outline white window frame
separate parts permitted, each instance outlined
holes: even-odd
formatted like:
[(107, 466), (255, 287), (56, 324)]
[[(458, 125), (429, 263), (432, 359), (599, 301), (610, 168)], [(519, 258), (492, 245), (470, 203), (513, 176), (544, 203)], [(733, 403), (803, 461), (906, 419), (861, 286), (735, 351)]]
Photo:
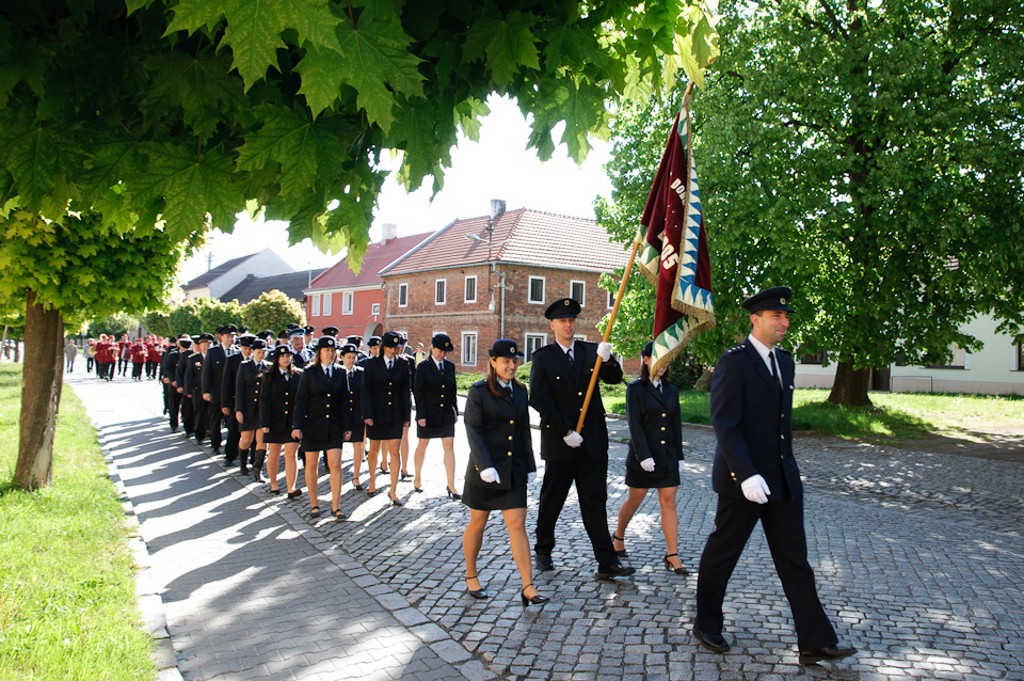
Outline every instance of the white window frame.
[(408, 305), (409, 283), (401, 283), (398, 285), (397, 302), (397, 306), (401, 308), (407, 307)]
[[(464, 288), (464, 303), (474, 303), (478, 302), (478, 279), (476, 275), (469, 275), (465, 277)], [(471, 280), (472, 282), (472, 299), (469, 295), (469, 286)]]
[[(476, 366), (478, 358), (478, 333), (475, 331), (464, 331), (461, 333), (460, 354), (460, 364), (464, 366)], [(471, 350), (471, 357), (467, 354)]]
[[(586, 287), (586, 282), (581, 280), (570, 280), (569, 285), (569, 297), (574, 299), (583, 307), (585, 307)], [(581, 295), (577, 298), (573, 293), (573, 289), (577, 284), (581, 289)]]
[[(523, 348), (526, 356), (524, 361), (528, 362), (532, 361), (532, 356), (533, 352), (547, 344), (547, 334), (543, 333), (525, 333)], [(534, 339), (539, 341), (532, 350), (530, 341)]]
[[(528, 285), (527, 289), (528, 293), (528, 303), (531, 304), (543, 305), (546, 295), (546, 278), (542, 276), (531, 276), (528, 277)], [(533, 297), (533, 285), (534, 281), (539, 281), (541, 286), (541, 298), (538, 300)]]
[(354, 292), (350, 291), (344, 291), (342, 294), (342, 315), (352, 315), (354, 312)]
[(373, 303), (371, 307), (371, 315), (375, 316), (379, 316), (381, 313), (381, 303)]
[(320, 312), (320, 308), (321, 294), (315, 294), (311, 296), (311, 316), (316, 317), (321, 316)]
[(435, 279), (435, 297), (434, 304), (439, 306), (446, 304), (447, 292), (447, 281), (444, 277), (440, 279)]
[(330, 316), (332, 312), (332, 293), (324, 293), (322, 302), (321, 307), (322, 316)]

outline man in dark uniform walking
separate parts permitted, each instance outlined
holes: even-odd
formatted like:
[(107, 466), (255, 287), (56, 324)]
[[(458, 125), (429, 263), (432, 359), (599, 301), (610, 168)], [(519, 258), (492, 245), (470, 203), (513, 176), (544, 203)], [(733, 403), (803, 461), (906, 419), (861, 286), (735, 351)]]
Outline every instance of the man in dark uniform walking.
[(795, 364), (788, 352), (774, 346), (783, 340), (789, 325), (791, 289), (777, 286), (759, 293), (742, 302), (750, 315), (751, 333), (743, 343), (726, 351), (718, 361), (711, 384), (711, 418), (717, 441), (711, 481), (718, 498), (714, 529), (706, 543), (699, 565), (694, 634), (701, 646), (722, 654), (731, 648), (723, 635), (723, 603), (729, 578), (756, 523), (759, 519), (795, 621), (801, 665), (841, 659), (857, 652), (853, 647), (841, 647), (819, 600), (808, 559), (803, 520), (803, 489), (791, 442), (791, 418)]
[(162, 357), (160, 364), (160, 380), (164, 390), (169, 424), (172, 433), (177, 431), (179, 423), (179, 414), (181, 399), (181, 395), (176, 389), (174, 384), (176, 368), (182, 351), (191, 345), (191, 339), (187, 339), (187, 347), (183, 337), (176, 340), (175, 344), (169, 347)]
[[(234, 338), (238, 328), (232, 323), (217, 328), (216, 333), (217, 342), (210, 347), (204, 359), (201, 377), (202, 387), (202, 397), (208, 412), (208, 425), (212, 451), (215, 455), (220, 453), (222, 438), (221, 426), (225, 416), (222, 410), (222, 399), (224, 371), (228, 357), (235, 353)], [(234, 451), (225, 447), (225, 465), (231, 465), (237, 457), (237, 446)]]
[(581, 310), (581, 305), (570, 297), (553, 302), (545, 312), (556, 341), (536, 350), (532, 357), (529, 404), (541, 415), (541, 456), (546, 462), (541, 491), (536, 531), (536, 562), (540, 570), (555, 569), (551, 555), (555, 542), (555, 526), (571, 486), (575, 482), (582, 517), (598, 566), (597, 577), (603, 579), (634, 574), (635, 569), (620, 565), (609, 534), (606, 508), (607, 496), (608, 437), (605, 411), (599, 388), (595, 389), (580, 432), (575, 431), (598, 356), (603, 360), (598, 377), (608, 385), (622, 382), (623, 372), (608, 343), (591, 343), (575, 339), (577, 317)]
[(235, 403), (236, 383), (238, 370), (242, 362), (250, 358), (253, 342), (257, 336), (248, 333), (244, 327), (238, 338), (238, 351), (229, 355), (226, 360), (221, 383), (221, 411), (225, 419), (227, 432), (225, 443), (225, 456), (233, 459), (237, 457), (239, 461), (239, 469), (242, 474), (248, 473), (249, 451), (239, 451), (239, 442), (240, 438), (239, 423), (235, 415)]
[(194, 413), (191, 395), (185, 394), (185, 378), (189, 371), (189, 359), (193, 351), (192, 346), (195, 339), (184, 334), (179, 340), (179, 344), (182, 348), (178, 358), (178, 362), (176, 367), (172, 384), (179, 396), (181, 422), (185, 436), (191, 437), (194, 427)]
[(214, 339), (210, 333), (202, 333), (196, 339), (195, 344), (196, 350), (189, 355), (185, 372), (185, 395), (192, 400), (193, 418), (193, 434), (197, 444), (202, 444), (206, 438), (209, 425), (208, 403), (203, 398), (201, 393), (202, 383), (202, 368), (208, 351)]

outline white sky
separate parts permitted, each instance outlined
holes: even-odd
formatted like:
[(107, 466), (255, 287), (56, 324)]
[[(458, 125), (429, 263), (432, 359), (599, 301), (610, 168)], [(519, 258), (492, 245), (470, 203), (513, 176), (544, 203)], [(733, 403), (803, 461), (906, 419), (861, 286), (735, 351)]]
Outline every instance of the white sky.
[[(430, 202), (430, 183), (413, 193), (407, 193), (392, 179), (387, 180), (379, 197), (370, 234), (372, 242), (380, 239), (381, 224), (396, 223), (401, 236), (437, 230), (453, 220), (489, 214), (491, 199), (504, 199), (508, 210), (522, 207), (580, 217), (594, 218), (593, 203), (597, 195), (610, 196), (611, 187), (602, 167), (609, 158), (610, 144), (592, 139), (593, 148), (582, 167), (567, 158), (564, 146), (559, 146), (550, 161), (541, 164), (533, 150), (526, 149), (529, 132), (527, 122), (513, 102), (504, 98), (491, 97), (488, 102), (492, 112), (483, 120), (479, 143), (462, 139), (452, 153), (452, 167), (446, 172), (444, 189)], [(259, 225), (246, 220), (237, 222), (232, 234), (215, 232), (202, 251), (184, 263), (180, 279), (185, 282), (207, 271), (207, 257), (212, 254), (213, 267), (231, 259), (272, 248), (297, 270), (330, 266), (342, 258), (341, 254), (325, 255), (314, 248), (308, 239), (296, 246), (288, 247), (286, 222), (271, 222)]]

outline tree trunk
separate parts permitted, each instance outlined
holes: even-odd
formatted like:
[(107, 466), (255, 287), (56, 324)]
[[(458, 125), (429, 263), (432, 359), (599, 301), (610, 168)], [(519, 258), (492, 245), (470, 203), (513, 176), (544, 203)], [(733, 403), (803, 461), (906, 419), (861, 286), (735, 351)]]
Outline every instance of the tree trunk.
[(868, 390), (871, 372), (869, 368), (859, 369), (854, 369), (849, 361), (841, 360), (838, 364), (832, 389), (827, 401), (837, 405), (850, 406), (871, 406), (871, 402), (868, 396)]
[(53, 445), (56, 419), (62, 385), (62, 355), (63, 319), (58, 309), (46, 310), (36, 302), (36, 293), (29, 290), (25, 318), (25, 360), (23, 369), (21, 411), (19, 426), (19, 449), (13, 484), (25, 490), (31, 490), (50, 485), (52, 478)]

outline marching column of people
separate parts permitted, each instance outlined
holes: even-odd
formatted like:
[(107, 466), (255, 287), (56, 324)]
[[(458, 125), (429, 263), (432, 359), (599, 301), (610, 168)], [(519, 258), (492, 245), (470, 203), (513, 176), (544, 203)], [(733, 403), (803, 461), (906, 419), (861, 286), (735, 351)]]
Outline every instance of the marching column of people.
[[(466, 593), (474, 599), (490, 599), (477, 565), (489, 512), (500, 511), (508, 533), (508, 551), (521, 579), (520, 599), (524, 607), (549, 602), (534, 585), (534, 570), (553, 571), (558, 521), (571, 488), (576, 488), (581, 518), (597, 563), (596, 578), (608, 580), (636, 574), (627, 563), (626, 532), (649, 489), (656, 489), (665, 544), (663, 568), (683, 577), (690, 574), (679, 554), (677, 499), (684, 463), (678, 388), (667, 378), (664, 365), (653, 371), (653, 342), (641, 351), (641, 376), (626, 387), (629, 440), (624, 472), (628, 491), (618, 513), (616, 530), (610, 533), (607, 511), (609, 437), (600, 387), (596, 388), (584, 413), (584, 400), (594, 374), (605, 384), (621, 384), (624, 374), (608, 343), (591, 343), (576, 338), (580, 302), (564, 297), (544, 310), (554, 341), (533, 352), (528, 390), (514, 375), (523, 356), (514, 339), (496, 339), (490, 348), (487, 376), (470, 387), (463, 416), (470, 455), (461, 495), (455, 487), (454, 437), (458, 414), (454, 365), (444, 357), (454, 348), (448, 335), (436, 334), (418, 364), (404, 355), (408, 339), (394, 330), (367, 339), (365, 355), (359, 335), (338, 339), (338, 329), (328, 326), (317, 339), (313, 328), (291, 325), (280, 333), (248, 334), (229, 324), (217, 329), (217, 346), (212, 335), (178, 336), (154, 361), (151, 346), (130, 353), (135, 381), (146, 363), (146, 376), (159, 377), (169, 426), (202, 443), (209, 431), (212, 452), (219, 453), (222, 418), (229, 417), (225, 463), (239, 459), (241, 474), (251, 462), (253, 481), (267, 482), (270, 494), (280, 495), (280, 458), (285, 455), (285, 490), (290, 500), (302, 496), (297, 453), (301, 449), (310, 518), (319, 519), (319, 460), (325, 454), (333, 518), (342, 521), (342, 446), (353, 445), (352, 488), (375, 495), (378, 470), (388, 477), (388, 507), (402, 507), (397, 485), (408, 477), (408, 428), (416, 420), (418, 441), (413, 456), (413, 493), (423, 493), (423, 469), (430, 440), (441, 439), (447, 497), (470, 508), (463, 536)], [(802, 485), (790, 442), (794, 360), (779, 347), (789, 325), (791, 290), (776, 286), (742, 301), (750, 316), (751, 332), (746, 341), (721, 355), (711, 386), (711, 414), (717, 442), (711, 482), (719, 500), (713, 529), (700, 556), (693, 633), (698, 644), (718, 654), (731, 650), (724, 636), (723, 603), (728, 582), (754, 526), (760, 521), (795, 621), (801, 665), (840, 660), (857, 651), (841, 644), (817, 596), (803, 528)], [(532, 553), (525, 522), (529, 488), (537, 475), (527, 407), (540, 414), (540, 457), (545, 461)], [(87, 345), (101, 379), (111, 380), (120, 348), (113, 339), (103, 336)], [(362, 481), (365, 452), (368, 482)]]

